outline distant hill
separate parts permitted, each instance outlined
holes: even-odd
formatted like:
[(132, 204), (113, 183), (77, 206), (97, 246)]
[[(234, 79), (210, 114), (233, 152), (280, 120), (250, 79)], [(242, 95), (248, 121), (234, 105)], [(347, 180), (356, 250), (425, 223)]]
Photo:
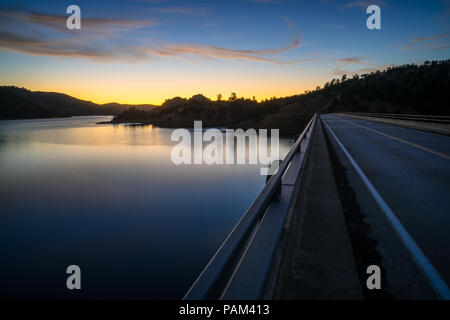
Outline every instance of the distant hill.
[(450, 97), (450, 60), (427, 62), (421, 65), (412, 64), (395, 67), (390, 67), (383, 71), (379, 71), (361, 75), (354, 75), (350, 78), (345, 75), (338, 79), (334, 79), (327, 83), (321, 88), (301, 94), (283, 98), (275, 98), (259, 102), (250, 99), (238, 98), (233, 94), (228, 100), (213, 101), (201, 95), (196, 95), (189, 99), (177, 97), (166, 101), (161, 107), (147, 111), (135, 109), (128, 109), (117, 116), (111, 121), (116, 123), (125, 122), (135, 122), (166, 127), (193, 127), (193, 120), (203, 120), (204, 126), (224, 126), (232, 128), (279, 128), (282, 134), (294, 135), (300, 132), (311, 116), (317, 112), (325, 113), (336, 112), (367, 112), (446, 115), (450, 115), (449, 105)]
[(88, 101), (81, 100), (62, 93), (33, 91), (12, 86), (0, 86), (0, 119), (46, 118), (75, 116), (88, 115), (116, 115), (131, 107), (135, 107), (141, 110), (149, 110), (155, 106), (152, 105), (124, 105), (116, 103), (110, 103), (101, 105)]

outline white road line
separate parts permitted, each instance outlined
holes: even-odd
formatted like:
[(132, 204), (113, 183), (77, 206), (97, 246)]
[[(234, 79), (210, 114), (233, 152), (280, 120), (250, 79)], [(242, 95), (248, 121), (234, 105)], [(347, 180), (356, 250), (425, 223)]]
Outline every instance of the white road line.
[[(411, 146), (418, 149), (438, 156), (447, 160), (450, 160), (450, 155), (433, 150), (414, 143), (407, 141), (391, 135), (382, 132), (356, 123), (352, 121), (344, 119), (340, 119), (340, 120), (348, 122), (354, 125), (376, 133), (392, 139)], [(368, 121), (370, 120), (365, 120)]]
[(396, 232), (397, 232), (403, 243), (411, 255), (413, 259), (422, 271), (426, 277), (433, 289), (438, 293), (440, 297), (446, 300), (450, 300), (450, 291), (448, 286), (444, 280), (441, 277), (436, 269), (425, 255), (418, 245), (405, 228), (395, 214), (384, 200), (376, 189), (350, 154), (325, 121), (322, 121), (328, 129), (361, 178), (381, 209)]

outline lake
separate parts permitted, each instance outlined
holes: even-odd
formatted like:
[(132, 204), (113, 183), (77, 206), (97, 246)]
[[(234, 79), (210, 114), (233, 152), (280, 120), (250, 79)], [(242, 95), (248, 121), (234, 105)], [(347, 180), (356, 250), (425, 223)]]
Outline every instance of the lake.
[[(172, 130), (147, 126), (125, 125), (99, 125), (95, 123), (110, 120), (109, 115), (52, 119), (0, 121), (0, 244), (2, 255), (0, 267), (0, 298), (123, 299), (180, 299), (194, 281), (264, 185), (265, 177), (259, 174), (260, 165), (174, 165), (171, 160), (171, 150), (176, 143), (170, 140)], [(68, 290), (66, 286), (66, 267), (77, 264), (81, 268), (82, 290)], [(280, 152), (283, 157), (294, 141), (280, 138)]]

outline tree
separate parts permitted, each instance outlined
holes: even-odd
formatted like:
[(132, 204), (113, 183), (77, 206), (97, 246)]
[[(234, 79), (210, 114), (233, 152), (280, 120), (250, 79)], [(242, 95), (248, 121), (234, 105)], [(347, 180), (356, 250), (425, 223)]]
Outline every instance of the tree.
[(237, 100), (237, 96), (236, 93), (233, 92), (233, 94), (232, 92), (230, 98), (229, 96), (229, 101), (231, 101), (232, 102)]
[(222, 94), (218, 93), (220, 94), (217, 94), (217, 101), (222, 101)]

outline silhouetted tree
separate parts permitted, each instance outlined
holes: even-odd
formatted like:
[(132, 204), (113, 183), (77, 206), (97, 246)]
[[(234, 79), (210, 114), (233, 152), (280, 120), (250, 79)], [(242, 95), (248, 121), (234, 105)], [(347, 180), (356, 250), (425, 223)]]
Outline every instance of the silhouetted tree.
[[(219, 102), (222, 97), (218, 93), (216, 101), (212, 101), (199, 94), (187, 100), (179, 97), (168, 100), (159, 108), (155, 108), (149, 111), (130, 110), (115, 118), (119, 122), (128, 120), (149, 122), (156, 121), (176, 123), (186, 121), (187, 125), (192, 124), (192, 119), (201, 119), (207, 121), (212, 121), (213, 125), (222, 125), (229, 126), (238, 125), (260, 127), (278, 126), (283, 129), (294, 130), (298, 123), (292, 116), (291, 112), (299, 112), (299, 119), (306, 119), (316, 111), (321, 110), (326, 106), (328, 112), (348, 111), (361, 112), (383, 112), (449, 115), (448, 103), (450, 95), (450, 60), (426, 62), (422, 65), (411, 64), (387, 68), (383, 71), (374, 72), (360, 75), (356, 74), (349, 78), (343, 76), (339, 79), (333, 79), (325, 84), (321, 90), (319, 86), (313, 91), (307, 90), (302, 94), (281, 98), (266, 98), (258, 103), (255, 97), (251, 99), (237, 98), (236, 93), (232, 93), (227, 102)], [(17, 104), (15, 97), (7, 95), (4, 91), (4, 99), (0, 101), (0, 105)], [(304, 105), (308, 108), (282, 108), (294, 104)], [(287, 122), (280, 123), (271, 115), (278, 115), (280, 120), (286, 116)], [(27, 93), (22, 93), (25, 99)], [(4, 87), (3, 91), (8, 90)]]

